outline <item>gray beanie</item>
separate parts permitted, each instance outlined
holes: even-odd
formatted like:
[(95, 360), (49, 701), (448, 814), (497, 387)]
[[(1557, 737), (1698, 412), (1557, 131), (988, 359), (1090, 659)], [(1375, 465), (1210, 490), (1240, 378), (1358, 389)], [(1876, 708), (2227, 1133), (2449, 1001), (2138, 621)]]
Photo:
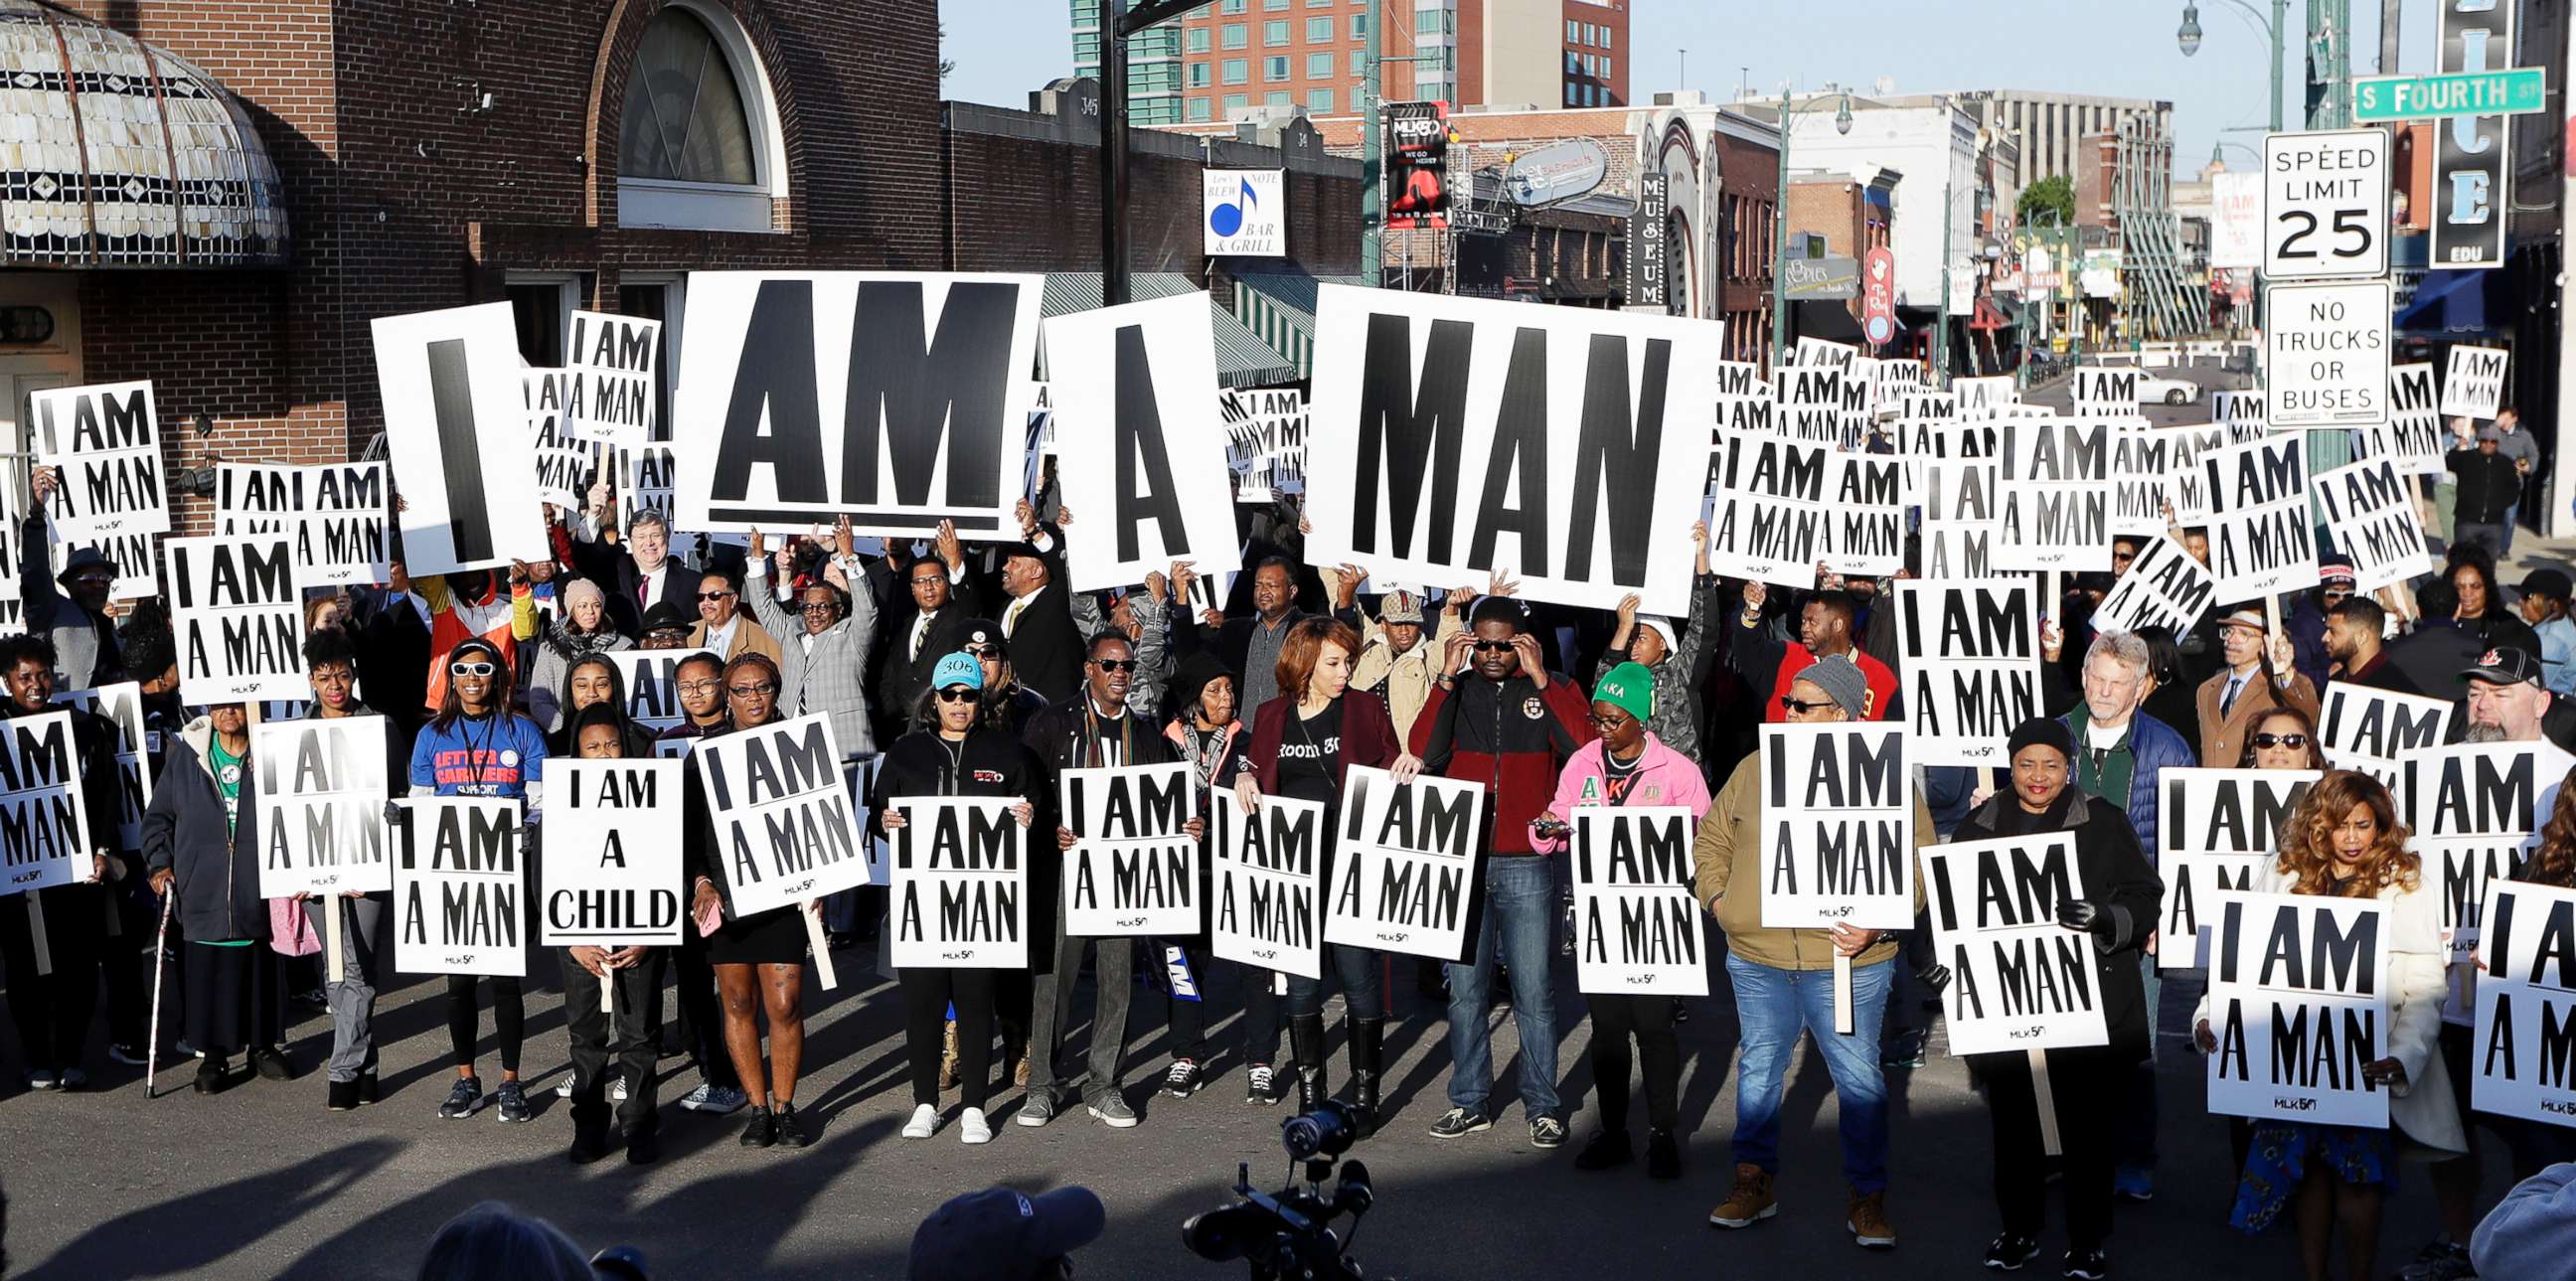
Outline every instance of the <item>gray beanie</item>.
[(1840, 656), (1818, 657), (1813, 663), (1795, 673), (1792, 680), (1810, 683), (1825, 693), (1843, 708), (1850, 719), (1865, 718), (1869, 694), (1866, 677), (1851, 659)]

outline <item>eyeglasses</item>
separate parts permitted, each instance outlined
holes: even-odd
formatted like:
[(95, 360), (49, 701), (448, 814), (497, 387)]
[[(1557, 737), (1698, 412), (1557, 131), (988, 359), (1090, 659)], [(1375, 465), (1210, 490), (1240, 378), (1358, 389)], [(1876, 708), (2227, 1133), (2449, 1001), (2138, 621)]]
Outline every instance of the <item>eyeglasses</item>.
[(1835, 702), (1828, 700), (1810, 702), (1800, 700), (1788, 695), (1782, 695), (1779, 701), (1784, 710), (1793, 714), (1800, 714), (1825, 710), (1838, 706)]
[(481, 661), (462, 661), (451, 663), (450, 669), (451, 675), (486, 677), (493, 675), (497, 669), (497, 664)]
[(810, 601), (802, 603), (800, 609), (802, 613), (829, 613), (836, 612), (837, 604), (831, 601)]
[(730, 591), (715, 591), (713, 592), (702, 592), (697, 595), (697, 599), (701, 602), (718, 601), (732, 598), (737, 594)]
[(2251, 740), (2252, 744), (2259, 749), (2270, 749), (2278, 747), (2287, 747), (2294, 750), (2304, 750), (2311, 740), (2304, 734), (2290, 734), (2256, 733)]
[(1493, 641), (1479, 639), (1473, 643), (1473, 648), (1479, 652), (1496, 652), (1513, 650), (1516, 646), (1516, 641)]
[(1634, 718), (1623, 713), (1607, 717), (1596, 714), (1588, 717), (1590, 722), (1605, 732), (1619, 729), (1632, 722)]
[(777, 686), (774, 682), (750, 685), (735, 685), (729, 687), (732, 695), (745, 698), (769, 696), (777, 692)]
[(915, 577), (909, 580), (910, 584), (914, 586), (928, 585), (945, 581), (944, 575), (933, 574), (929, 576)]
[(938, 690), (939, 701), (943, 703), (978, 703), (981, 699), (981, 691), (960, 687)]
[(1099, 658), (1091, 660), (1094, 665), (1104, 672), (1112, 673), (1137, 669), (1139, 665), (1135, 659), (1120, 659)]
[(714, 691), (724, 687), (720, 678), (708, 678), (702, 680), (676, 682), (676, 688), (682, 693), (705, 693)]

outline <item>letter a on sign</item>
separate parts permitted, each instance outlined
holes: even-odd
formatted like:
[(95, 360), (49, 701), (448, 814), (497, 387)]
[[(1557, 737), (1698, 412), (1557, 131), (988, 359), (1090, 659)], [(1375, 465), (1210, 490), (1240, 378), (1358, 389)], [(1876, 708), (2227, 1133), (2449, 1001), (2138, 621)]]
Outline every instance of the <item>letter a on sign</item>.
[(1193, 560), (1201, 576), (1238, 568), (1239, 556), (1225, 456), (1226, 434), (1210, 429), (1208, 408), (1219, 400), (1207, 295), (1191, 293), (1123, 306), (1073, 313), (1044, 322), (1055, 407), (1058, 467), (1065, 504), (1083, 515), (1080, 524), (1066, 532), (1068, 585), (1078, 591), (1132, 585), (1177, 560)]

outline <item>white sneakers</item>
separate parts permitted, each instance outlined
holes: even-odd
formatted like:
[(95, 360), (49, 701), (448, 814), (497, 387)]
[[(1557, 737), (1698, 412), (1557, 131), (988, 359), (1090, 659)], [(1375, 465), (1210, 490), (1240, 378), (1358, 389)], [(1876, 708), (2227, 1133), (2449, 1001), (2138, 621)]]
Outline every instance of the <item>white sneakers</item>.
[(934, 1136), (939, 1124), (939, 1114), (935, 1106), (927, 1104), (916, 1105), (909, 1122), (901, 1129), (901, 1137), (910, 1140), (925, 1140)]
[(959, 1124), (961, 1142), (967, 1145), (980, 1145), (991, 1141), (992, 1131), (981, 1108), (968, 1107), (963, 1111)]

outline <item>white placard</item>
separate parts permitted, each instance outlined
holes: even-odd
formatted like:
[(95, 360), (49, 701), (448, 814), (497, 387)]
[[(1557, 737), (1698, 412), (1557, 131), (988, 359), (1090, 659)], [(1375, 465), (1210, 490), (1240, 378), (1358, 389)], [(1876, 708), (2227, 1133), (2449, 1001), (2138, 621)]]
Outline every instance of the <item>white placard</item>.
[(677, 463), (677, 527), (706, 532), (800, 529), (849, 515), (856, 533), (911, 539), (950, 519), (969, 542), (1017, 530), (1010, 513), (1020, 497), (1043, 277), (1033, 275), (879, 272), (698, 272), (691, 273), (674, 410)]
[(889, 901), (893, 931), (890, 956), (894, 968), (976, 968), (1020, 970), (1029, 966), (1027, 833), (1013, 812), (1017, 798), (967, 797), (887, 798), (887, 809), (903, 814), (905, 824), (892, 833)]
[(61, 538), (80, 541), (165, 533), (171, 528), (153, 389), (149, 380), (124, 383), (36, 390), (27, 394), (29, 441), (39, 465), (60, 468), (60, 483), (47, 503), (47, 515)]
[(702, 739), (688, 758), (704, 790), (716, 841), (712, 856), (726, 880), (734, 918), (792, 906), (868, 882), (869, 874), (856, 811), (841, 772), (841, 757), (828, 714), (817, 713)]
[(224, 463), (218, 465), (217, 533), (227, 535), (292, 532), (296, 541), (300, 581), (307, 587), (381, 583), (389, 579), (389, 484), (383, 463), (329, 464), (309, 467)]
[(1904, 704), (1913, 737), (1909, 747), (1918, 762), (1929, 765), (2001, 766), (2006, 763), (2006, 741), (2012, 729), (2039, 712), (2038, 587), (2028, 578), (1973, 580), (1906, 580), (1896, 584)]
[(2142, 541), (2137, 555), (2096, 609), (2091, 620), (2096, 631), (2135, 631), (2150, 626), (2165, 626), (2179, 636), (2189, 632), (2206, 613), (2215, 597), (2215, 584), (2207, 569), (2170, 535), (2160, 533)]
[(291, 537), (282, 535), (174, 538), (163, 540), (172, 582), (172, 616), (181, 669), (181, 698), (190, 705), (205, 705), (261, 699), (293, 699), (310, 693), (300, 651), (305, 638), (301, 589)]
[(2477, 985), (2473, 1058), (2472, 1106), (2475, 1112), (2576, 1126), (2576, 1082), (2569, 1074), (2576, 1065), (2576, 945), (2576, 890), (2501, 880), (2489, 885), (2482, 918), (2489, 924), (2476, 952), (2484, 970)]
[(10, 716), (0, 728), (0, 897), (86, 881), (93, 873), (93, 843), (68, 712)]
[(682, 897), (683, 761), (664, 759), (586, 759), (550, 757), (544, 761), (544, 870), (538, 941), (549, 948), (582, 945), (610, 948), (679, 945), (687, 920)]
[(1327, 905), (1325, 941), (1456, 961), (1466, 955), (1468, 908), (1481, 873), (1482, 832), (1486, 795), (1483, 783), (1419, 775), (1404, 785), (1374, 767), (1350, 766), (1345, 775), (1343, 809)]
[(2353, 428), (2354, 457), (2361, 460), (2386, 459), (2392, 461), (2403, 476), (2446, 475), (2447, 435), (2436, 407), (2437, 396), (2433, 367), (2428, 364), (2393, 365), (2390, 375), (2388, 422)]
[(2129, 414), (2140, 401), (2139, 386), (2143, 374), (2137, 367), (2078, 366), (2071, 373), (2070, 389), (2073, 403), (2080, 412)]
[(576, 376), (581, 395), (566, 408), (565, 427), (572, 438), (594, 440), (619, 448), (642, 448), (656, 432), (656, 404), (662, 321), (575, 309), (570, 315), (571, 336), (566, 351), (566, 367)]
[(2309, 786), (2323, 776), (2319, 771), (2166, 767), (2160, 774), (2158, 870), (2166, 886), (2157, 963), (2160, 969), (2196, 968), (2209, 964), (2207, 925), (2213, 917), (2216, 892), (2250, 889), (2250, 877), (2273, 860), (2279, 830)]
[(1061, 885), (1066, 935), (1083, 937), (1193, 937), (1204, 927), (1200, 892), (1203, 869), (1198, 841), (1182, 830), (1194, 815), (1196, 787), (1189, 762), (1061, 771), (1058, 778), (1061, 821), (1080, 838), (1074, 848), (1064, 851)]
[(1308, 979), (1321, 978), (1325, 852), (1329, 819), (1326, 804), (1265, 795), (1254, 813), (1246, 815), (1232, 797), (1219, 792), (1211, 801), (1209, 817), (1214, 882), (1211, 894), (1211, 951), (1218, 959)]
[(2105, 1045), (2109, 1041), (2091, 936), (2056, 924), (2059, 904), (2083, 897), (2084, 889), (2070, 834), (2055, 834), (1951, 843), (1922, 850), (1936, 957), (1954, 975), (1942, 994), (1953, 1054), (1963, 1055)]
[[(602, 652), (598, 656), (614, 664), (626, 694), (628, 718), (657, 734), (689, 720), (678, 689), (678, 667), (691, 657), (712, 656), (708, 650), (683, 649), (663, 650), (623, 650)], [(756, 626), (746, 609), (740, 625)]]
[(2265, 182), (2262, 272), (2271, 280), (2385, 276), (2389, 266), (2389, 133), (2378, 128), (2331, 131), (2269, 134), (2262, 145)]
[(1717, 503), (1710, 525), (1711, 572), (1798, 588), (1812, 587), (1818, 562), (1837, 572), (1886, 576), (1901, 568), (1904, 519), (1903, 459), (1853, 454), (1781, 437), (1727, 436), (1713, 465)]
[(1064, 504), (1080, 516), (1065, 532), (1066, 585), (1076, 591), (1132, 586), (1182, 560), (1193, 561), (1201, 574), (1240, 567), (1234, 557), (1239, 543), (1229, 488), (1225, 434), (1209, 429), (1206, 407), (1217, 400), (1217, 374), (1209, 304), (1205, 294), (1187, 293), (1149, 301), (1062, 315), (1044, 322), (1059, 444), (1057, 471)]
[[(1208, 257), (1229, 256), (1279, 257), (1288, 253), (1284, 169), (1211, 169), (1202, 170), (1203, 251)], [(1060, 370), (1066, 367), (1051, 360), (1050, 370)], [(1051, 357), (1057, 351), (1050, 345)]]
[(1710, 990), (1704, 912), (1695, 897), (1693, 845), (1697, 816), (1685, 807), (1585, 805), (1573, 809), (1571, 854), (1578, 989), (1586, 995), (1706, 996)]
[(2380, 458), (2330, 470), (2318, 476), (2315, 494), (2333, 542), (2353, 568), (2358, 592), (2366, 594), (2430, 571), (2434, 565), (2410, 483), (2387, 458)]
[(513, 798), (430, 797), (392, 802), (393, 890), (396, 971), (414, 974), (467, 974), (524, 978), (527, 964), (528, 887), (521, 802)]
[[(2534, 845), (2555, 804), (2558, 792), (2576, 758), (2547, 740), (2522, 742), (2452, 744), (2407, 754), (2400, 762), (2395, 791), (2401, 817), (2413, 828), (2409, 848), (2418, 854), (2427, 889), (2437, 890), (2443, 936), (2453, 965), (2466, 965), (2478, 939), (2477, 908), (2484, 902), (2488, 881), (2509, 875), (2521, 852)], [(2471, 1012), (2455, 992), (2445, 998), (2445, 1018), (2465, 1023)]]
[(1991, 461), (1960, 459), (1919, 463), (1921, 482), (1915, 493), (1923, 499), (1920, 535), (1922, 577), (1939, 579), (1986, 578), (2000, 573), (1993, 565), (1993, 546), (2000, 528), (1997, 466)]
[(2398, 783), (2401, 761), (2415, 754), (2436, 750), (2445, 742), (2454, 704), (2450, 700), (2361, 686), (2347, 680), (2331, 680), (2321, 692), (2321, 708), (2318, 720), (2320, 746), (2329, 766), (2371, 774), (2393, 789)]
[(566, 423), (573, 406), (582, 399), (582, 376), (567, 369), (523, 369), (522, 390), (525, 403), (537, 498), (543, 503), (575, 510), (587, 507), (586, 494), (597, 448), (588, 441), (575, 439)]
[(2212, 509), (2208, 532), (2211, 572), (2222, 598), (2240, 602), (2312, 586), (2318, 581), (2318, 561), (2310, 515), (2306, 448), (2303, 434), (2292, 432), (2209, 452), (2201, 457)]
[(2389, 920), (2380, 900), (2249, 892), (2217, 896), (2209, 974), (2208, 1021), (2218, 1047), (2207, 1059), (2208, 1110), (2215, 1114), (2381, 1129), (2388, 1125), (2388, 1095), (2361, 1070), (2387, 1056)]
[(1827, 929), (1837, 924), (1878, 931), (1910, 929), (1915, 917), (1913, 803), (1903, 725), (1884, 722), (1765, 725), (1761, 727), (1760, 917), (1765, 929)]
[(263, 898), (379, 892), (393, 888), (385, 807), (393, 782), (387, 778), (387, 722), (379, 715), (257, 723), (251, 727), (251, 757), (256, 774), (259, 881)]
[(2502, 404), (2509, 353), (2506, 349), (2461, 345), (2450, 348), (2446, 375), (2443, 379), (2439, 412), (2443, 417), (2462, 416), (2491, 422), (2498, 416)]
[(1309, 442), (1306, 559), (1317, 564), (1352, 563), (1385, 581), (1478, 582), (1495, 570), (1520, 581), (1522, 598), (1609, 609), (1634, 592), (1649, 613), (1686, 614), (1692, 573), (1687, 533), (1700, 510), (1715, 362), (1723, 357), (1723, 328), (1694, 320), (1328, 284), (1320, 287)]
[(2107, 570), (2110, 566), (2110, 428), (2102, 421), (2031, 419), (2011, 419), (2003, 422), (1999, 475), (2003, 502), (1995, 565), (2002, 570), (2067, 571)]
[(385, 444), (405, 506), (398, 519), (407, 572), (419, 576), (549, 559), (552, 553), (536, 491), (511, 305), (497, 302), (371, 320), (380, 392), (385, 411)]
[(2264, 175), (2256, 173), (2221, 172), (2210, 175), (2213, 211), (2208, 265), (2214, 268), (2257, 268), (2262, 264), (2264, 253)]
[(55, 692), (50, 701), (56, 705), (73, 707), (104, 717), (116, 735), (115, 757), (119, 774), (121, 807), (119, 819), (118, 849), (140, 851), (142, 818), (152, 796), (156, 742), (147, 733), (139, 683), (126, 681), (84, 690)]
[(2389, 334), (2392, 293), (2388, 283), (2278, 284), (2269, 291), (2271, 321), (2265, 337), (2266, 419), (2273, 430), (2297, 427), (2354, 427), (2383, 423), (2389, 419)]
[(1798, 442), (1839, 448), (1843, 444), (1845, 388), (1849, 376), (1843, 366), (1794, 365), (1774, 370), (1771, 376), (1771, 399), (1776, 403), (1775, 430), (1786, 438)]

